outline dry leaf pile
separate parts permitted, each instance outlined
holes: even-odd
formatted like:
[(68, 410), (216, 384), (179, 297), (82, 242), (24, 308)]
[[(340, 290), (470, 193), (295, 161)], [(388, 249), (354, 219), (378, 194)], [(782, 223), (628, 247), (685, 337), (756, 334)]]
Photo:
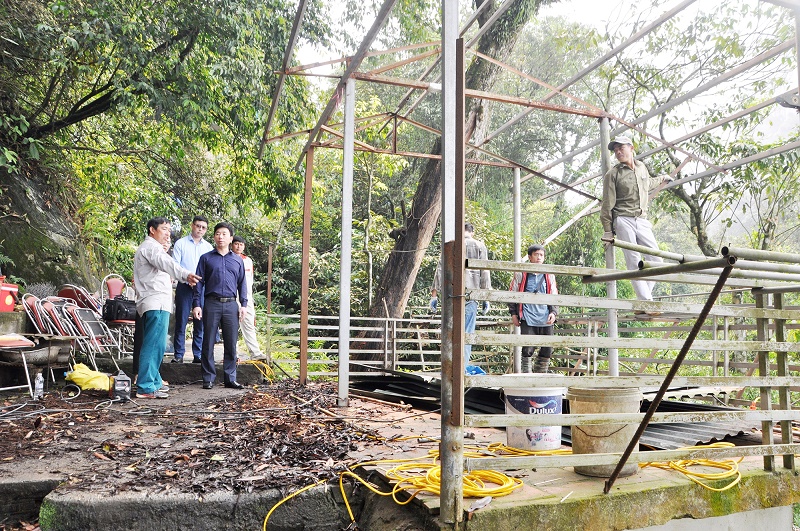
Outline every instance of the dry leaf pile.
[(314, 384), (304, 387), (286, 381), (216, 400), (188, 411), (192, 406), (161, 408), (149, 401), (146, 409), (132, 404), (116, 404), (107, 409), (93, 409), (94, 403), (73, 404), (53, 395), (46, 396), (40, 411), (29, 412), (7, 403), (0, 411), (0, 460), (17, 461), (62, 455), (67, 458), (69, 481), (62, 487), (112, 493), (131, 490), (192, 492), (198, 495), (214, 490), (245, 492), (255, 489), (279, 488), (287, 492), (323, 479), (334, 478), (347, 466), (356, 462), (348, 453), (376, 442), (376, 438), (331, 412), (336, 402), (335, 384)]

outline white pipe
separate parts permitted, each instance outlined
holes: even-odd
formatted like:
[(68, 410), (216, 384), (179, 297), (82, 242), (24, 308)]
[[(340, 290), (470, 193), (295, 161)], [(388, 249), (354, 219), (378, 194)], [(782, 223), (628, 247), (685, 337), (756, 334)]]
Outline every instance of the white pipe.
[(339, 334), (338, 347), (339, 354), (338, 377), (338, 391), (337, 406), (342, 407), (348, 407), (350, 346), (351, 276), (352, 246), (353, 180), (355, 125), (355, 79), (349, 78), (345, 86), (344, 125), (343, 156), (342, 207), (341, 233)]
[[(513, 224), (514, 222), (513, 261), (523, 262), (521, 246), (521, 239), (522, 235), (521, 228), (521, 169), (516, 166), (513, 170)], [(521, 370), (521, 347), (513, 346), (513, 371), (518, 374)], [(520, 328), (512, 325), (513, 333), (517, 335), (521, 334)]]

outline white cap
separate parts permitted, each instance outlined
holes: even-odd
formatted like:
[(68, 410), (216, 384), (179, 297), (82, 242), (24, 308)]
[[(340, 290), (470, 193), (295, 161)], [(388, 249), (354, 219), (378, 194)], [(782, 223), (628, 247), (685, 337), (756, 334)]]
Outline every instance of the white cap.
[(608, 145), (608, 150), (613, 151), (618, 143), (620, 145), (625, 145), (625, 144), (633, 146), (633, 144), (630, 138), (624, 135), (617, 135)]

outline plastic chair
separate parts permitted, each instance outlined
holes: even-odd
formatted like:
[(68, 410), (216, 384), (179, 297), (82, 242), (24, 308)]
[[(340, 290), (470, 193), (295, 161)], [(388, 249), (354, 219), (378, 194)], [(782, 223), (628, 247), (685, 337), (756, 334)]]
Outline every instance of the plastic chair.
[(121, 295), (127, 295), (127, 283), (122, 276), (112, 273), (104, 277), (101, 283), (100, 298), (101, 305), (105, 300), (114, 298)]
[(57, 294), (60, 297), (74, 300), (77, 305), (81, 307), (90, 309), (100, 315), (102, 306), (99, 300), (94, 296), (90, 294), (85, 287), (69, 284), (62, 285)]
[[(108, 299), (112, 299), (121, 295), (129, 299), (133, 297), (132, 290), (122, 276), (112, 273), (104, 277), (101, 283), (100, 298), (101, 307), (104, 302)], [(132, 351), (135, 324), (135, 320), (114, 320), (112, 321), (105, 321), (110, 329), (113, 329), (117, 334), (117, 342), (120, 346), (119, 355)]]
[(23, 307), (31, 322), (36, 330), (40, 334), (51, 334), (52, 332), (42, 317), (39, 305), (40, 301), (35, 295), (29, 294), (25, 294), (22, 298)]
[[(57, 297), (52, 297), (42, 300), (31, 294), (25, 294), (22, 299), (23, 306), (34, 327), (48, 346), (52, 344), (57, 345), (60, 340), (69, 345), (69, 355), (64, 363), (51, 361), (51, 357), (47, 356), (47, 367), (51, 381), (56, 382), (53, 372), (54, 367), (70, 367), (69, 360), (73, 360), (73, 354), (77, 346), (83, 347), (85, 338), (81, 334), (68, 320), (64, 312), (64, 306), (75, 305), (68, 299)], [(37, 339), (40, 347), (43, 341)]]

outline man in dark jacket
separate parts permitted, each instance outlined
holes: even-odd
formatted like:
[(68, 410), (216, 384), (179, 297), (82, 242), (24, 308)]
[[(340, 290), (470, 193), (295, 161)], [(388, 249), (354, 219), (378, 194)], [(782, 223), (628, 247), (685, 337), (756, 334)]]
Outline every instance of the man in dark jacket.
[[(193, 305), (193, 318), (203, 321), (204, 329), (208, 331), (216, 330), (222, 327), (222, 335), (224, 346), (224, 354), (223, 367), (225, 388), (244, 389), (236, 380), (237, 373), (236, 366), (237, 361), (236, 346), (238, 338), (239, 322), (244, 318), (248, 304), (244, 263), (241, 258), (229, 249), (235, 231), (229, 223), (221, 222), (214, 227), (215, 250), (201, 256), (197, 266), (197, 275), (202, 278), (194, 288)], [(203, 342), (201, 368), (204, 389), (212, 389), (216, 376), (214, 353), (215, 339), (212, 334), (205, 334)]]

